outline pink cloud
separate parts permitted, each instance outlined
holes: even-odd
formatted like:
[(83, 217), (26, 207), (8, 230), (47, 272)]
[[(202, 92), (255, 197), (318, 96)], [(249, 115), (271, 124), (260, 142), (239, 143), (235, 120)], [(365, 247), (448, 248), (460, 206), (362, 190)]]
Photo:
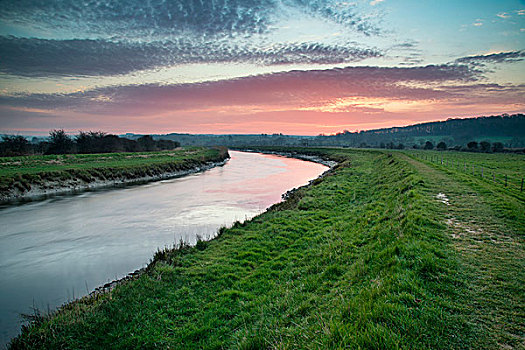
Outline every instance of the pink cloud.
[(359, 67), (318, 71), (297, 71), (198, 84), (160, 86), (156, 85), (126, 86), (100, 89), (67, 95), (29, 95), (0, 99), (5, 130), (49, 129), (59, 127), (74, 130), (99, 129), (111, 132), (167, 133), (172, 132), (207, 133), (271, 133), (306, 134), (331, 133), (347, 129), (358, 130), (408, 124), (451, 117), (521, 112), (525, 109), (523, 98), (525, 86), (478, 83), (480, 72), (465, 65), (442, 65), (421, 67), (399, 68)]

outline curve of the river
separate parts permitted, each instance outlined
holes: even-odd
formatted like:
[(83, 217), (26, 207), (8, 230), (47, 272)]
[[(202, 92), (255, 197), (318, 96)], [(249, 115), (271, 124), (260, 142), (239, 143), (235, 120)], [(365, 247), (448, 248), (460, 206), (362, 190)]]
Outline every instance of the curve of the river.
[(41, 201), (0, 208), (0, 344), (5, 344), (20, 331), (21, 313), (31, 313), (32, 306), (42, 310), (53, 309), (67, 301), (88, 294), (91, 290), (112, 280), (118, 279), (139, 268), (144, 267), (157, 249), (172, 246), (181, 239), (194, 244), (198, 235), (204, 238), (212, 238), (220, 227), (254, 217), (273, 204), (279, 202), (283, 193), (290, 189), (304, 185), (328, 169), (320, 164), (271, 155), (230, 151), (231, 158), (226, 165), (203, 172), (179, 178), (118, 189), (89, 192), (79, 195), (57, 197)]

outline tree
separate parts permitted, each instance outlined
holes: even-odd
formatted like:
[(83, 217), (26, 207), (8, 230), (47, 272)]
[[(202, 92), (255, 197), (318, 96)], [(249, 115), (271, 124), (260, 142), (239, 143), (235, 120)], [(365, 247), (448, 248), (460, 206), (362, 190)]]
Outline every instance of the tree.
[(99, 131), (98, 132), (92, 131), (86, 132), (80, 131), (78, 136), (76, 137), (76, 141), (77, 149), (78, 153), (103, 153), (103, 139), (106, 135), (106, 133)]
[(50, 132), (49, 146), (45, 154), (63, 154), (72, 153), (74, 149), (74, 143), (71, 137), (62, 129), (58, 130), (54, 130)]
[(438, 143), (436, 147), (437, 149), (442, 151), (447, 149), (447, 146), (445, 142), (442, 141)]
[(32, 148), (29, 142), (25, 137), (18, 135), (17, 136), (13, 135), (12, 136), (8, 135), (3, 135), (0, 144), (0, 155), (5, 156), (14, 156), (27, 155), (32, 153)]
[(156, 149), (156, 145), (151, 135), (144, 135), (137, 139), (137, 141), (144, 152), (145, 151), (155, 151)]
[(492, 145), (492, 151), (495, 152), (502, 152), (504, 148), (504, 147), (503, 143), (499, 142), (494, 142)]
[(467, 143), (467, 147), (470, 151), (474, 151), (478, 150), (478, 143), (475, 141), (471, 141)]
[(120, 152), (124, 151), (124, 148), (121, 137), (120, 139), (117, 135), (108, 134), (110, 135), (105, 135), (101, 139), (101, 153)]
[(491, 150), (491, 143), (487, 141), (481, 141), (480, 143), (481, 151), (484, 152), (489, 153)]
[(157, 148), (161, 150), (171, 150), (176, 148), (180, 146), (180, 143), (179, 143), (175, 141), (163, 139), (159, 139), (161, 140), (156, 141)]
[(434, 147), (433, 143), (430, 141), (426, 141), (424, 147), (425, 150), (432, 150)]

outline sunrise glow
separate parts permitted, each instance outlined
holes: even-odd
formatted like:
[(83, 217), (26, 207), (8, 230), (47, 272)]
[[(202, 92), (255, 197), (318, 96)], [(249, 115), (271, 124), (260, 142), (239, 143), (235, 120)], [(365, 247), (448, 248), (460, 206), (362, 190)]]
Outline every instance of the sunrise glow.
[(5, 3), (1, 12), (0, 133), (45, 134), (51, 129), (63, 128), (70, 132), (81, 130), (102, 130), (115, 133), (277, 133), (310, 135), (402, 125), (450, 118), (525, 112), (525, 40), (523, 3), (519, 1), (443, 1), (438, 4), (407, 1), (369, 1), (345, 2), (326, 0), (321, 5), (313, 1), (262, 2), (254, 8), (242, 3), (224, 2), (217, 17), (218, 5), (205, 2), (206, 12), (191, 12), (192, 1), (162, 2), (146, 15), (127, 17), (135, 8), (133, 2), (111, 7), (111, 17), (104, 1), (83, 8), (25, 0)]

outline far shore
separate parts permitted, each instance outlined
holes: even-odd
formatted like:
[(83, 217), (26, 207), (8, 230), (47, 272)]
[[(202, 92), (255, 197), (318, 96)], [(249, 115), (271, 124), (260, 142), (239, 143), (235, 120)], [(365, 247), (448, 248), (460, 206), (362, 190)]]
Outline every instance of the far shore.
[(168, 154), (162, 153), (152, 154), (151, 159), (141, 154), (137, 154), (138, 160), (134, 159), (135, 163), (129, 164), (129, 155), (125, 155), (126, 159), (114, 161), (108, 165), (101, 163), (100, 159), (112, 158), (112, 154), (100, 155), (92, 167), (86, 161), (87, 168), (79, 168), (77, 163), (61, 169), (54, 169), (52, 165), (46, 165), (42, 167), (42, 171), (34, 173), (29, 165), (24, 169), (22, 164), (20, 172), (13, 171), (9, 174), (5, 174), (0, 171), (0, 176), (4, 184), (0, 190), (0, 204), (5, 204), (42, 199), (58, 195), (80, 193), (97, 189), (118, 187), (129, 185), (169, 179), (207, 170), (217, 166), (222, 166), (228, 161), (229, 155), (226, 148), (217, 149), (204, 148), (190, 151), (182, 149), (178, 153)]

